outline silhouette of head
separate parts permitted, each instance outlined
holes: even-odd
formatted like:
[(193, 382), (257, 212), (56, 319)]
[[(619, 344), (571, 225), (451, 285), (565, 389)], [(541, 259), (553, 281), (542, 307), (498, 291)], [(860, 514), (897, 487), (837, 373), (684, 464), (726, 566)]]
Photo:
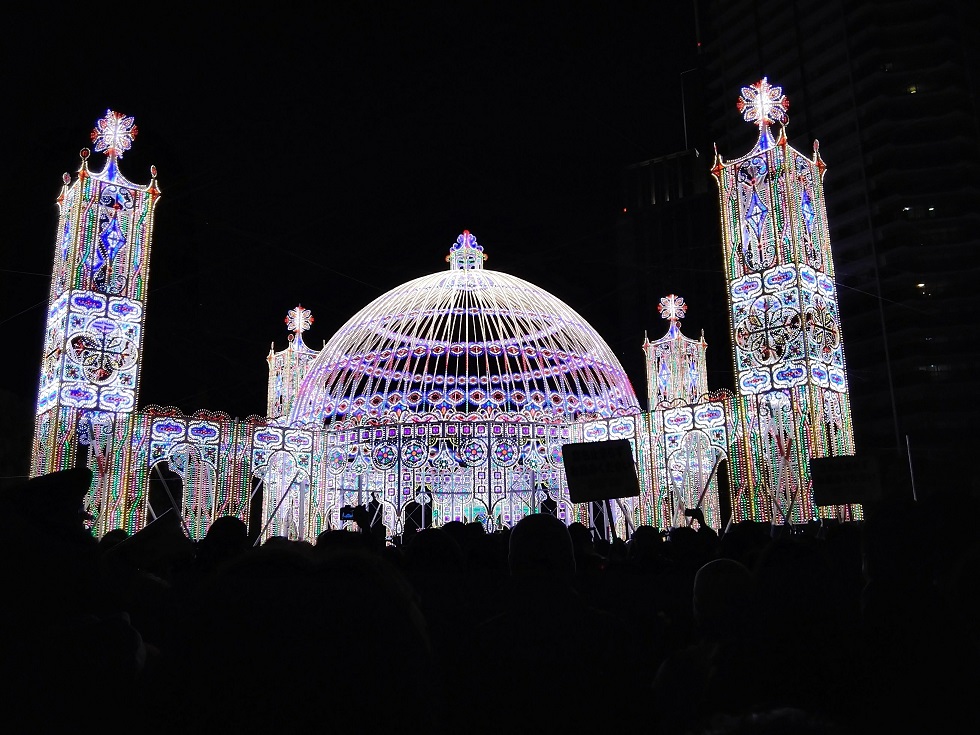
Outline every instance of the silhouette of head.
[(717, 630), (726, 623), (737, 626), (744, 614), (745, 607), (748, 603), (752, 581), (752, 573), (745, 565), (735, 560), (719, 558), (702, 565), (695, 575), (693, 601), (693, 614), (698, 625), (704, 629)]
[(406, 567), (414, 572), (429, 572), (433, 571), (448, 572), (454, 572), (462, 570), (464, 563), (464, 555), (458, 542), (451, 532), (443, 528), (432, 527), (421, 530), (407, 545), (405, 553)]
[(542, 574), (556, 576), (570, 576), (575, 574), (576, 566), (571, 537), (567, 528), (561, 520), (549, 514), (531, 514), (522, 518), (510, 532), (508, 560), (511, 574)]
[(632, 562), (640, 564), (659, 559), (663, 553), (663, 537), (658, 529), (648, 525), (641, 525), (636, 528), (629, 541), (627, 551), (627, 558)]
[(248, 542), (247, 526), (242, 520), (234, 516), (227, 515), (216, 518), (208, 529), (203, 539), (199, 542), (198, 551), (213, 556), (223, 557), (243, 551), (246, 547)]

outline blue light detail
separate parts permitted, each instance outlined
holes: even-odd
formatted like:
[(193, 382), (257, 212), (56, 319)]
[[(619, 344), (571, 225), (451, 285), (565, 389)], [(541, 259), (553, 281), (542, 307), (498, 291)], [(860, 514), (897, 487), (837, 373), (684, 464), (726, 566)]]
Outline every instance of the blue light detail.
[(746, 220), (752, 228), (756, 237), (761, 239), (761, 234), (765, 218), (768, 211), (761, 202), (756, 191), (753, 191), (752, 198), (748, 212), (746, 216)]
[(813, 205), (808, 192), (804, 190), (802, 201), (802, 210), (804, 219), (808, 232), (812, 232), (812, 226), (815, 214)]

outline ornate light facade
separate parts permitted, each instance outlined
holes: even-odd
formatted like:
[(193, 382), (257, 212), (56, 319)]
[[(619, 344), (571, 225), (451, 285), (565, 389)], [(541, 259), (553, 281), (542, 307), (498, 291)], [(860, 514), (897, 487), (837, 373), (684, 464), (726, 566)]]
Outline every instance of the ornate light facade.
[[(706, 386), (705, 342), (682, 335), (683, 298), (671, 295), (662, 300), (661, 311), (670, 328), (661, 340), (645, 342), (649, 411), (642, 411), (628, 377), (610, 347), (573, 308), (525, 280), (485, 268), (486, 255), (471, 233), (464, 231), (448, 251), (449, 268), (394, 288), (356, 313), (319, 351), (305, 345), (302, 334), (314, 323), (310, 311), (297, 305), (285, 318), (291, 339), (285, 350), (270, 349), (266, 415), (236, 420), (221, 412), (197, 411), (192, 417), (165, 406), (136, 409), (153, 213), (160, 194), (153, 168), (149, 185), (137, 186), (122, 177), (117, 163), (137, 132), (132, 119), (111, 111), (99, 122), (92, 141), (108, 158), (102, 173), (91, 173), (85, 149), (76, 180), (65, 177), (37, 405), (31, 474), (43, 474), (86, 462), (96, 478), (86, 501), (96, 535), (121, 526), (132, 533), (172, 506), (190, 537), (200, 539), (217, 516), (236, 515), (263, 539), (275, 534), (302, 540), (344, 525), (339, 508), (376, 498), (390, 533), (400, 534), (408, 502), (425, 497), (436, 524), (458, 519), (479, 520), (492, 529), (538, 511), (547, 490), (564, 522), (594, 523), (591, 507), (570, 502), (561, 451), (566, 443), (629, 439), (635, 460), (641, 496), (612, 501), (612, 526), (623, 537), (642, 524), (663, 528), (692, 522), (684, 511), (700, 507), (709, 526), (721, 528), (718, 475), (727, 474), (735, 520), (755, 518), (781, 523), (812, 519), (816, 513), (856, 518), (859, 508), (814, 509), (809, 486), (809, 458), (854, 452), (819, 157), (808, 159), (768, 133), (772, 121), (784, 121), (785, 99), (764, 81), (743, 90), (742, 106), (760, 126), (760, 141), (749, 155), (728, 164), (717, 155), (713, 172), (719, 184), (739, 395)], [(167, 497), (150, 498), (151, 479), (161, 480)], [(181, 479), (167, 485), (165, 466)]]

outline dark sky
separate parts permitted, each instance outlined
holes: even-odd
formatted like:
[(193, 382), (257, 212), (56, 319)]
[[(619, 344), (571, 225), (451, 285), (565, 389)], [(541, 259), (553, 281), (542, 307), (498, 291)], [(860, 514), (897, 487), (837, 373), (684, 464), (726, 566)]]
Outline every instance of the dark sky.
[(313, 311), (315, 322), (306, 339), (316, 348), (360, 308), (405, 280), (443, 269), (449, 246), (464, 228), (473, 231), (489, 257), (486, 267), (518, 275), (556, 294), (605, 334), (618, 319), (635, 321), (634, 339), (612, 344), (644, 401), (641, 346), (644, 328), (660, 336), (658, 314), (613, 314), (609, 308), (616, 286), (610, 265), (621, 168), (626, 165), (683, 148), (680, 74), (694, 64), (695, 24), (692, 4), (644, 3), (568, 3), (517, 9), (489, 3), (482, 12), (452, 4), (326, 3), (316, 13), (275, 16), (274, 5), (203, 15), (171, 5), (146, 6), (151, 16), (139, 20), (128, 6), (87, 6), (62, 17), (49, 7), (19, 11), (9, 25), (2, 60), (8, 148), (3, 173), (4, 228), (0, 319), (10, 375), (3, 383), (13, 396), (33, 403), (57, 217), (55, 202), (63, 172), (74, 173), (95, 121), (109, 108), (134, 116), (140, 133), (120, 164), (127, 179), (145, 184), (155, 163), (163, 195), (156, 212), (140, 402), (219, 410), (235, 415), (264, 414), (269, 343), (286, 344), (285, 312), (299, 302)]

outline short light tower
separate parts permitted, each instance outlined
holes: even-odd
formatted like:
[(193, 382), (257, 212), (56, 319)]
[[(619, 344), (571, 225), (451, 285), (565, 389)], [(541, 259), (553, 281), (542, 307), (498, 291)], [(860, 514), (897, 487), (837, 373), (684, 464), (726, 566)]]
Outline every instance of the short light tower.
[(287, 346), (284, 350), (276, 352), (274, 342), (267, 357), (270, 369), (267, 399), (267, 417), (272, 420), (281, 420), (288, 417), (293, 403), (309, 367), (320, 352), (305, 345), (302, 336), (303, 332), (308, 331), (314, 320), (310, 310), (299, 305), (288, 311), (285, 322), (290, 333)]
[(130, 462), (138, 394), (145, 310), (155, 206), (160, 197), (156, 169), (151, 165), (148, 185), (136, 185), (123, 177), (118, 164), (138, 132), (133, 118), (108, 109), (90, 135), (95, 153), (106, 153), (105, 167), (99, 172), (89, 170), (90, 148), (81, 149), (81, 164), (73, 182), (67, 173), (57, 203), (60, 210), (40, 374), (31, 465), (32, 477), (86, 464), (94, 471), (93, 486), (85, 502), (97, 534), (113, 527), (128, 527), (132, 497), (123, 483), (132, 475), (132, 468), (118, 465)]
[(645, 338), (643, 345), (646, 362), (647, 387), (652, 442), (651, 448), (656, 458), (653, 481), (654, 493), (654, 519), (667, 528), (693, 524), (689, 511), (700, 510), (707, 524), (719, 531), (721, 522), (718, 488), (718, 476), (727, 453), (731, 393), (725, 392), (708, 393), (705, 343), (703, 332), (699, 340), (689, 339), (681, 331), (680, 322), (689, 308), (682, 297), (672, 294), (660, 299), (658, 311), (669, 323), (666, 335), (652, 342)]
[(700, 340), (692, 340), (681, 333), (680, 320), (685, 316), (688, 306), (682, 297), (671, 294), (659, 300), (658, 309), (662, 318), (669, 321), (668, 331), (663, 337), (652, 342), (645, 338), (643, 348), (646, 360), (648, 407), (651, 411), (677, 401), (693, 403), (708, 392), (706, 374), (706, 346), (703, 331)]

